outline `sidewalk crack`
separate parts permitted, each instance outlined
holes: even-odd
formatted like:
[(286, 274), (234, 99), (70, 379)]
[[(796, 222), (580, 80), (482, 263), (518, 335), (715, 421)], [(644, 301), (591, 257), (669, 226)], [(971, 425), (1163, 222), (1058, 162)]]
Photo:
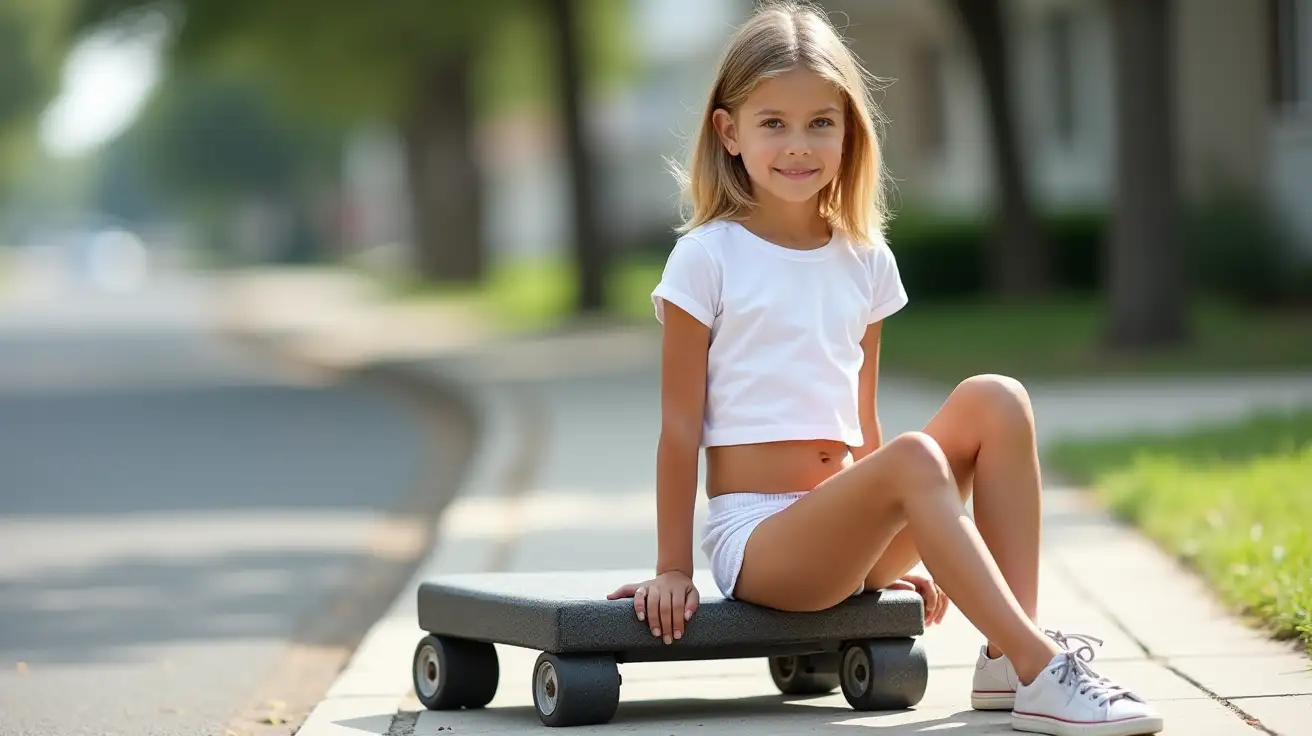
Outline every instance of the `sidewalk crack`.
[(1175, 666), (1166, 658), (1153, 653), (1144, 641), (1139, 637), (1111, 610), (1107, 607), (1081, 582), (1072, 569), (1060, 555), (1052, 555), (1052, 564), (1066, 574), (1066, 581), (1093, 607), (1101, 613), (1141, 650), (1146, 659), (1168, 670), (1235, 714), (1249, 726), (1270, 736), (1283, 736), (1264, 725), (1259, 719), (1243, 710), (1230, 699), (1221, 696)]
[(395, 714), (387, 732), (386, 736), (413, 736), (417, 724), (417, 720), (419, 716), (419, 712), (401, 710)]

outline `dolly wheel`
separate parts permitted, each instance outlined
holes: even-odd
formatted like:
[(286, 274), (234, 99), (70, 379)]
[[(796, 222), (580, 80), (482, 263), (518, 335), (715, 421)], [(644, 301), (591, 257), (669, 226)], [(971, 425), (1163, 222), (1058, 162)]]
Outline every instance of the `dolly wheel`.
[(860, 711), (891, 710), (903, 709), (916, 705), (923, 697), (927, 687), (928, 667), (924, 649), (919, 641), (911, 638), (889, 638), (853, 642), (844, 648), (841, 671), (841, 683), (843, 694), (853, 709)]
[(555, 727), (605, 724), (613, 718), (619, 704), (620, 677), (614, 656), (583, 655), (557, 655), (542, 652), (535, 663), (532, 682), (533, 701), (539, 717), (544, 725)]
[(839, 668), (841, 659), (837, 652), (808, 655), (793, 655), (770, 657), (769, 664), (770, 675), (781, 693), (788, 695), (819, 695), (828, 694), (840, 686)]
[(495, 695), (499, 681), (499, 663), (495, 647), (490, 643), (441, 636), (427, 635), (421, 639), (415, 650), (412, 673), (415, 693), (425, 707), (432, 710), (447, 710), (463, 708), (480, 708), (487, 705)]

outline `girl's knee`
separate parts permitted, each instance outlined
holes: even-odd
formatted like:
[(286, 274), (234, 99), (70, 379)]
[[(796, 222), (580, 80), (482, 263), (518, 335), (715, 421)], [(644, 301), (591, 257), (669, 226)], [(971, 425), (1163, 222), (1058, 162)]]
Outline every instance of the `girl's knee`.
[(996, 374), (981, 374), (969, 378), (961, 382), (953, 392), (960, 400), (966, 400), (979, 407), (986, 417), (1000, 417), (1010, 419), (1020, 419), (1032, 423), (1032, 409), (1029, 395), (1023, 384), (1015, 378)]
[(923, 432), (908, 432), (898, 436), (888, 443), (886, 448), (898, 470), (897, 474), (901, 482), (896, 485), (909, 492), (922, 492), (928, 489), (951, 489), (955, 494), (955, 485), (950, 464), (943, 450), (933, 437)]

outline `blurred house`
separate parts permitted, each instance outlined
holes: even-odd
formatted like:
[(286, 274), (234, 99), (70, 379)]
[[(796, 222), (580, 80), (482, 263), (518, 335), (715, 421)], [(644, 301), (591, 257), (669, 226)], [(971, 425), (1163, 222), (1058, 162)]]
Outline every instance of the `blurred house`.
[[(751, 0), (613, 0), (629, 4), (630, 37), (639, 70), (627, 86), (587, 100), (590, 111), (587, 134), (597, 149), (596, 161), (601, 171), (602, 214), (616, 247), (660, 240), (672, 246), (678, 211), (678, 189), (668, 169), (669, 160), (684, 160), (684, 146), (695, 130), (723, 43), (752, 8)], [(569, 189), (558, 118), (531, 107), (485, 121), (480, 134), (488, 214), (485, 233), (494, 258), (503, 260), (567, 257), (570, 234)], [(400, 266), (409, 236), (404, 167), (395, 131), (373, 128), (361, 131), (348, 143), (343, 169), (352, 216), (352, 241), (379, 260)]]
[(633, 247), (672, 245), (675, 237), (671, 229), (679, 220), (679, 190), (670, 168), (671, 163), (685, 164), (689, 146), (698, 129), (723, 45), (754, 7), (752, 0), (627, 0), (631, 11), (631, 33), (642, 70), (630, 86), (599, 108), (596, 122), (607, 179), (614, 184), (606, 189), (610, 232)]
[[(1176, 0), (1179, 165), (1185, 197), (1195, 203), (1237, 191), (1269, 203), (1297, 228), (1312, 255), (1312, 0)], [(885, 156), (896, 183), (895, 205), (899, 211), (980, 212), (992, 192), (991, 155), (984, 98), (973, 53), (946, 0), (821, 0), (869, 71), (881, 81), (875, 98), (887, 120)], [(678, 219), (678, 191), (667, 164), (685, 161), (686, 145), (695, 133), (723, 43), (753, 8), (753, 0), (615, 0), (628, 3), (639, 72), (626, 87), (590, 101), (589, 131), (603, 174), (600, 196), (615, 245), (668, 246), (674, 241), (671, 227)], [(1106, 208), (1114, 178), (1114, 90), (1110, 20), (1103, 0), (1011, 0), (1005, 4), (1020, 135), (1034, 197), (1044, 208)], [(489, 243), (499, 259), (564, 255), (569, 238), (568, 190), (557, 119), (534, 113), (490, 122), (484, 131)], [(406, 240), (402, 168), (389, 134), (374, 133), (358, 140), (348, 166), (368, 244)]]
[[(1176, 83), (1180, 178), (1184, 196), (1193, 203), (1238, 192), (1270, 203), (1303, 237), (1312, 255), (1312, 0), (1177, 0)], [(919, 0), (823, 0), (872, 75), (891, 81), (876, 98), (889, 120), (885, 154), (897, 184), (900, 208), (975, 212), (991, 193), (991, 160), (984, 98), (971, 47), (948, 3)], [(1114, 177), (1114, 91), (1110, 18), (1102, 0), (1014, 0), (1004, 4), (1020, 136), (1033, 195), (1046, 207), (1106, 207)]]

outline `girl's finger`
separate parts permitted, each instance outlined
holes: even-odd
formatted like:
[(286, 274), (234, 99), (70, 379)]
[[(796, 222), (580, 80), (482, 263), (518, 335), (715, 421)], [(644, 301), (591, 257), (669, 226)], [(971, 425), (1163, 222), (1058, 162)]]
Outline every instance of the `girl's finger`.
[(673, 595), (672, 591), (662, 591), (659, 602), (660, 630), (666, 644), (673, 642)]
[(607, 596), (608, 600), (614, 600), (633, 596), (637, 585), (635, 584), (627, 584), (622, 586)]
[(924, 601), (927, 622), (932, 625), (935, 621), (935, 617), (937, 610), (937, 598), (933, 586), (924, 586), (919, 591)]
[[(667, 632), (672, 636), (674, 640), (681, 640), (683, 633), (684, 625), (687, 619), (685, 614), (687, 603), (685, 597), (687, 591), (676, 588), (671, 593), (671, 631)], [(667, 643), (669, 643), (669, 636), (667, 636)]]
[(633, 597), (636, 616), (639, 621), (644, 621), (646, 617), (646, 589), (642, 587), (638, 587), (635, 592)]

